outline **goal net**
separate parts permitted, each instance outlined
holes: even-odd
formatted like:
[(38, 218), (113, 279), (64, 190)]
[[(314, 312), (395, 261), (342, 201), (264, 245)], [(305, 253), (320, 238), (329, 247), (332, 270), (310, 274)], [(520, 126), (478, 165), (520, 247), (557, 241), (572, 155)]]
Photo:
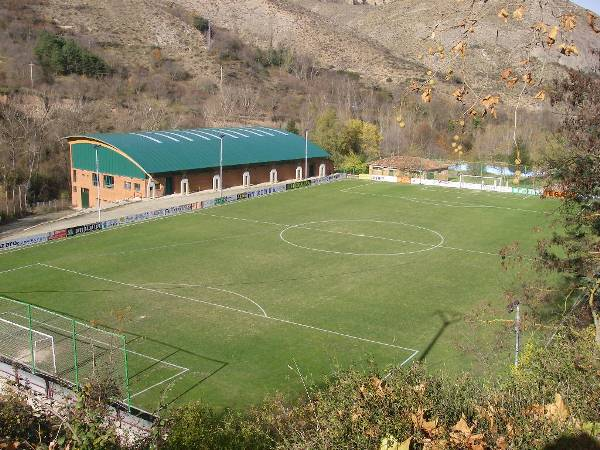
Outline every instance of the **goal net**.
[(0, 318), (0, 355), (23, 364), (51, 374), (56, 374), (56, 351), (54, 343), (54, 337), (50, 335), (19, 324), (6, 319)]
[(497, 187), (506, 185), (507, 181), (501, 177), (487, 176), (481, 176), (461, 174), (459, 179), (461, 184), (474, 184), (484, 186), (490, 186)]

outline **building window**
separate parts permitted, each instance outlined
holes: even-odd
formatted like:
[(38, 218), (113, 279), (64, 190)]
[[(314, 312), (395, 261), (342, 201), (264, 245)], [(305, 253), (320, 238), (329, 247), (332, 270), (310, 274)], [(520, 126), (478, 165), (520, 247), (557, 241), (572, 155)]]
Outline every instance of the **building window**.
[(134, 188), (135, 192), (140, 192), (141, 190), (141, 185), (138, 183), (134, 183)]
[(319, 167), (319, 176), (322, 177), (326, 176), (326, 166), (325, 164), (321, 164)]
[(77, 192), (77, 187), (75, 186), (73, 186), (73, 192)]
[(93, 186), (98, 186), (98, 174), (96, 173), (92, 173), (92, 180)]
[(105, 188), (113, 188), (114, 186), (114, 177), (110, 175), (104, 175), (103, 179), (103, 183)]
[(251, 172), (247, 171), (243, 173), (243, 186), (246, 187), (250, 186), (250, 173)]
[(127, 190), (131, 190), (131, 187), (132, 183), (127, 181), (125, 181), (124, 184), (124, 189)]
[(78, 171), (74, 170), (71, 172), (73, 173), (72, 177), (73, 179), (73, 183), (77, 182), (77, 172)]
[(296, 180), (301, 180), (302, 178), (302, 167), (298, 166), (296, 169)]
[(219, 175), (215, 175), (213, 178), (213, 191), (217, 191), (221, 189), (221, 180)]
[(272, 169), (270, 173), (270, 183), (276, 183), (278, 182), (277, 171), (276, 169)]

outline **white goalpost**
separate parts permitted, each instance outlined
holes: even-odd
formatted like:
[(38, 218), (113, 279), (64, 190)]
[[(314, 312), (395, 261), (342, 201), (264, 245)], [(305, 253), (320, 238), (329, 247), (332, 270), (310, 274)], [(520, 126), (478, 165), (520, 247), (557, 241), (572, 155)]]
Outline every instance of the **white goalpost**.
[(508, 180), (504, 180), (502, 177), (490, 176), (482, 176), (461, 174), (459, 179), (461, 188), (466, 185), (480, 185), (482, 190), (484, 189), (484, 186), (489, 186), (496, 190), (497, 187), (508, 186)]
[(56, 363), (56, 353), (54, 337), (50, 335), (2, 318), (0, 318), (0, 354), (8, 358), (33, 367), (48, 373), (56, 374), (57, 370)]

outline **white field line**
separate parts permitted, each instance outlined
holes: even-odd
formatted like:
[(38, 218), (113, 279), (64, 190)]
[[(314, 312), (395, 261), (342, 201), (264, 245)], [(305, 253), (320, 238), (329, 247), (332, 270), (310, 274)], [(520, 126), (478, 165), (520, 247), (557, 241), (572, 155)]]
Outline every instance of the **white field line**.
[(149, 283), (149, 285), (155, 285), (178, 286), (189, 287), (202, 288), (228, 293), (237, 296), (250, 302), (254, 304), (263, 313), (264, 317), (268, 317), (267, 312), (261, 307), (262, 306), (250, 298), (244, 295), (237, 292), (208, 286), (200, 285), (196, 284), (176, 283), (170, 283), (158, 282), (156, 283)]
[(472, 205), (464, 204), (459, 204), (462, 202), (454, 202), (443, 200), (434, 201), (436, 200), (417, 199), (413, 197), (409, 197), (397, 195), (359, 192), (354, 191), (350, 192), (350, 189), (371, 185), (376, 183), (369, 183), (350, 188), (340, 189), (339, 192), (349, 193), (358, 195), (389, 198), (408, 201), (427, 205), (447, 207), (458, 208), (481, 208), (498, 209), (514, 211), (527, 212), (542, 214), (550, 214), (547, 212), (520, 208), (506, 207), (494, 205), (476, 204)]
[[(161, 385), (173, 379), (181, 376), (191, 369), (172, 363), (141, 353), (128, 349), (127, 348), (127, 353), (141, 357), (163, 365), (170, 366), (180, 371), (177, 374), (169, 377), (151, 386), (131, 395), (130, 399), (145, 392)], [(71, 330), (66, 330), (60, 327), (51, 325), (45, 322), (39, 321), (35, 319), (31, 321), (42, 325), (46, 328), (49, 328), (62, 333), (70, 334)], [(115, 347), (107, 343), (93, 338), (85, 337), (85, 340), (101, 344), (108, 349)], [(8, 311), (1, 314), (5, 314), (7, 313), (23, 319), (28, 319), (27, 317), (13, 312)], [(35, 331), (38, 333), (43, 334), (43, 333)], [(127, 402), (127, 399), (122, 400)]]
[(11, 272), (29, 268), (36, 265), (37, 264), (30, 264), (28, 265), (22, 266), (14, 268), (1, 271), (0, 270), (0, 274), (3, 274)]
[[(130, 399), (131, 399), (157, 387), (174, 379), (182, 376), (190, 370), (186, 368), (183, 369), (183, 370), (174, 375), (154, 384), (138, 392), (134, 393), (130, 395)], [(129, 399), (125, 398), (127, 399), (123, 399), (124, 403), (125, 402)]]
[[(61, 243), (102, 233), (126, 228), (151, 222), (185, 215), (189, 214), (208, 215), (205, 211), (229, 206), (252, 200), (267, 198), (282, 194), (289, 193), (300, 192), (307, 189), (328, 185), (337, 182), (343, 182), (347, 179), (335, 180), (329, 183), (313, 186), (308, 186), (287, 191), (275, 192), (263, 196), (241, 199), (234, 202), (230, 202), (219, 205), (214, 205), (209, 208), (205, 208), (182, 212), (175, 215), (155, 217), (141, 221), (86, 233), (63, 239), (49, 241), (10, 250), (0, 250), (0, 257), (5, 254), (21, 251), (42, 246)], [(200, 200), (199, 203), (205, 200)]]
[(70, 273), (98, 280), (142, 290), (193, 302), (206, 304), (224, 309), (251, 316), (304, 328), (316, 331), (335, 335), (351, 339), (382, 346), (389, 347), (411, 352), (418, 352), (418, 350), (389, 343), (374, 340), (314, 326), (270, 316), (266, 317), (260, 314), (197, 299), (155, 289), (109, 279), (47, 264), (42, 263), (38, 263), (39, 265), (53, 269)]

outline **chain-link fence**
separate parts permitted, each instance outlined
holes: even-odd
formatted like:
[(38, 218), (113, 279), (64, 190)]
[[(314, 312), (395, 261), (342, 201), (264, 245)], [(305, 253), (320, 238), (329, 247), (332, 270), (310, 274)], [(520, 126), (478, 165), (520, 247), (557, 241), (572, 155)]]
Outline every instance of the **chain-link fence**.
[(481, 182), (486, 184), (536, 189), (542, 189), (544, 184), (542, 174), (540, 170), (532, 166), (518, 165), (501, 162), (462, 162), (452, 163), (449, 167), (448, 175), (449, 181), (461, 181), (461, 175), (464, 182), (465, 181), (477, 180), (476, 183)]
[(129, 408), (131, 405), (131, 395), (129, 387), (128, 361), (125, 336), (103, 330), (45, 309), (22, 302), (6, 298), (0, 296), (0, 355), (10, 360), (28, 367), (34, 374), (40, 372), (62, 380), (72, 386), (78, 388), (87, 380), (99, 377), (109, 377), (121, 386)]

